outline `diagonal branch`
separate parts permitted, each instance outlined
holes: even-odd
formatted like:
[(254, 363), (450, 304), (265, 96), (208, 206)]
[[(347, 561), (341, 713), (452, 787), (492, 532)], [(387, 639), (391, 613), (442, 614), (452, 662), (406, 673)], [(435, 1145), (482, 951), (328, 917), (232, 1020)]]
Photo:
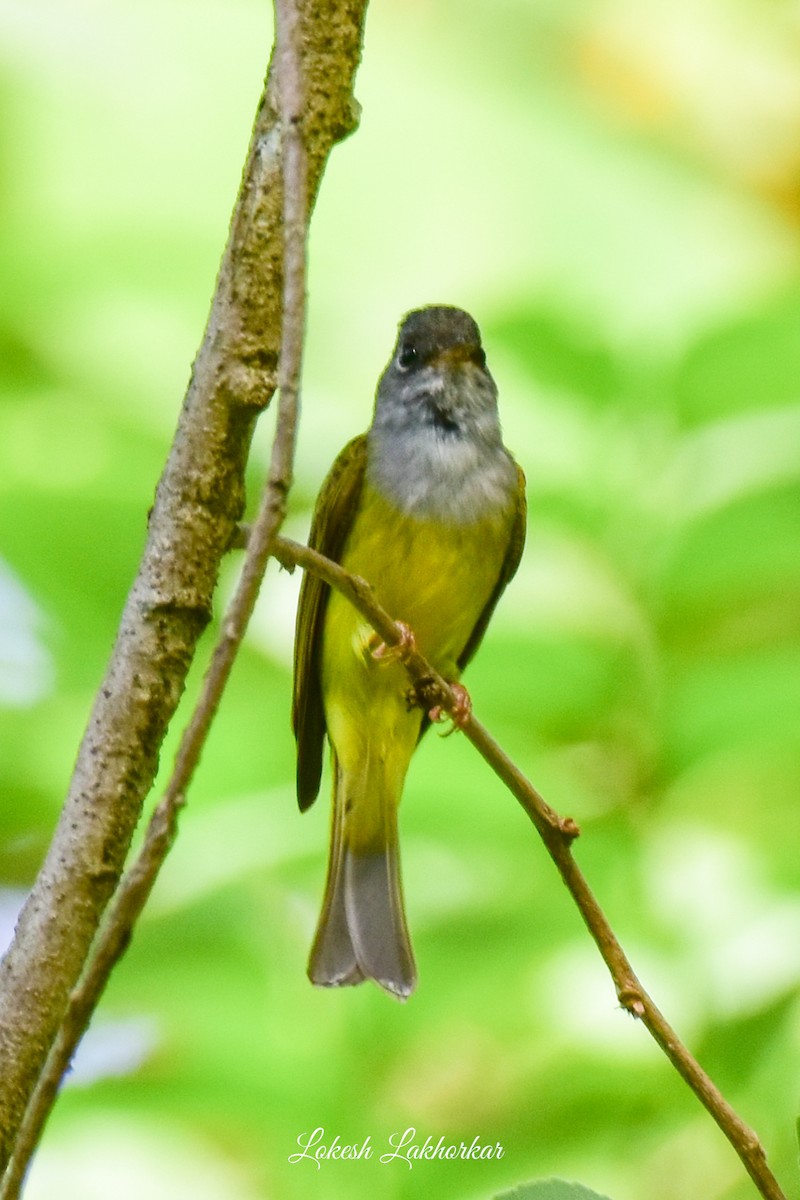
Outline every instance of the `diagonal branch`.
[[(764, 1200), (787, 1200), (768, 1166), (764, 1150), (755, 1132), (744, 1123), (684, 1044), (643, 987), (572, 854), (572, 844), (580, 832), (573, 819), (559, 817), (475, 717), (470, 714), (462, 728), (465, 735), (517, 799), (536, 828), (575, 903), (611, 975), (621, 1005), (642, 1023), (727, 1137)], [(377, 602), (370, 584), (307, 547), (282, 537), (275, 540), (274, 555), (289, 570), (299, 566), (314, 573), (345, 595), (389, 646), (401, 645), (402, 629)], [(453, 714), (457, 700), (448, 684), (416, 650), (401, 655), (421, 706), (427, 710), (438, 704)]]
[[(272, 62), (258, 112), (204, 338), (194, 365), (175, 440), (158, 487), (141, 564), (126, 605), (106, 675), (96, 698), (61, 818), (45, 862), (20, 917), (14, 941), (0, 967), (0, 1174), (7, 1166), (23, 1116), (79, 978), (105, 908), (118, 883), (136, 823), (157, 769), (160, 745), (180, 697), (199, 636), (209, 620), (219, 565), (241, 516), (244, 494), (243, 475), (254, 423), (273, 393), (281, 334), (281, 298), (284, 260), (282, 167), (298, 138), (299, 112), (295, 93), (288, 124), (281, 125), (277, 60)], [(353, 80), (360, 56), (366, 0), (297, 0), (302, 74), (306, 87), (302, 124), (307, 153), (307, 211), (312, 206), (330, 148), (355, 127)], [(293, 433), (276, 445), (271, 474), (275, 484), (268, 503), (277, 528), (290, 475)], [(270, 536), (265, 530), (263, 552), (265, 559)]]

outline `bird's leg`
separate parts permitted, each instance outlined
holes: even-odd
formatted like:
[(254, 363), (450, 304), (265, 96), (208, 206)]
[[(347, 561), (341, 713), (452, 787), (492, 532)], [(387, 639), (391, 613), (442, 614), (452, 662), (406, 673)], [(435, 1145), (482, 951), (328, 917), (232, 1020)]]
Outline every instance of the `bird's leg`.
[(448, 712), (442, 705), (435, 705), (428, 711), (428, 716), (432, 723), (441, 723), (450, 718), (452, 722), (451, 728), (443, 733), (442, 736), (448, 736), (457, 730), (463, 729), (472, 712), (472, 703), (471, 698), (466, 688), (458, 682), (450, 682), (449, 686), (454, 694), (455, 702), (452, 712)]
[(380, 639), (378, 634), (373, 632), (368, 643), (372, 658), (383, 664), (388, 664), (395, 661), (405, 661), (410, 655), (416, 651), (416, 643), (414, 634), (411, 628), (404, 621), (395, 621), (400, 634), (398, 642), (392, 646), (387, 646), (385, 642)]

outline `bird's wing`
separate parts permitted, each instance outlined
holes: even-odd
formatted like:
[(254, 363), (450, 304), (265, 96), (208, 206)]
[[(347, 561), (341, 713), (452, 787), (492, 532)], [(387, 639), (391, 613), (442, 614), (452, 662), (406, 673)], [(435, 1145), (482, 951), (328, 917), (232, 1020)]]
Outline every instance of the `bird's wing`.
[[(299, 596), (294, 652), (294, 671), (292, 724), (297, 744), (297, 794), (299, 806), (302, 812), (312, 804), (319, 790), (322, 767), (323, 745), (326, 729), (320, 675), (321, 637), (330, 588), (308, 570), (304, 576)], [(309, 545), (327, 557), (339, 561), (357, 509), (364, 479), (366, 460), (366, 434), (350, 440), (336, 459), (322, 487), (317, 501), (309, 537)]]
[(476, 652), (483, 638), (495, 608), (504, 590), (517, 571), (525, 544), (527, 510), (525, 474), (516, 463), (518, 476), (518, 494), (517, 507), (506, 553), (496, 584), (474, 627), (465, 647), (457, 661), (459, 670), (463, 671)]

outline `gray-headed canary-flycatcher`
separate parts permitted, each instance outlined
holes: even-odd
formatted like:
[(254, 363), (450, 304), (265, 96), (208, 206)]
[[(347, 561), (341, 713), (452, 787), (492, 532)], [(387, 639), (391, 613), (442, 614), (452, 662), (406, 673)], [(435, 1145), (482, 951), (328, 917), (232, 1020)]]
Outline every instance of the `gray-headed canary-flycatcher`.
[[(446, 679), (455, 681), (478, 648), (499, 597), (517, 569), (526, 535), (525, 475), (503, 445), (497, 409), (497, 388), (487, 369), (479, 329), (466, 311), (437, 305), (412, 312), (402, 321), (393, 355), (378, 384), (373, 422), (367, 433), (352, 440), (338, 456), (319, 494), (309, 540), (311, 546), (372, 583), (379, 602), (412, 630), (418, 649)], [(352, 985), (369, 977), (399, 999), (408, 997), (416, 984), (416, 970), (405, 918), (400, 879), (397, 813), (409, 761), (428, 721), (419, 707), (408, 706), (409, 680), (400, 661), (376, 649), (377, 635), (347, 600), (307, 572), (301, 588), (296, 629), (293, 722), (297, 745), (297, 793), (301, 811), (311, 806), (319, 791), (325, 734), (332, 748), (333, 806), (330, 854), (324, 901), (307, 971), (313, 983), (326, 986)]]

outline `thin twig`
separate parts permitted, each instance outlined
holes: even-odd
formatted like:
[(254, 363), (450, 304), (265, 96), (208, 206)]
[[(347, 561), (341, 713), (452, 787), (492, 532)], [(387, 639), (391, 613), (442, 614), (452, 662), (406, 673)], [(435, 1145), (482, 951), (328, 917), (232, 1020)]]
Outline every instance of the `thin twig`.
[(182, 737), (172, 775), (164, 795), (151, 817), (142, 848), (124, 877), (77, 986), (72, 991), (63, 1020), (26, 1111), (0, 1191), (0, 1200), (17, 1200), (31, 1158), (57, 1095), (58, 1089), (114, 967), (127, 948), (135, 926), (177, 833), (177, 819), (254, 607), (270, 554), (270, 545), (285, 516), (286, 496), (291, 485), (299, 407), (299, 394), (305, 321), (306, 246), (308, 213), (306, 152), (302, 133), (303, 87), (299, 49), (299, 24), (293, 0), (276, 0), (276, 40), (279, 62), (284, 228), (282, 337), (279, 364), (280, 397), (269, 475), (252, 529), (238, 585), (227, 612), (194, 712)]
[[(573, 819), (559, 817), (476, 718), (471, 714), (462, 726), (464, 734), (516, 798), (536, 828), (573, 899), (611, 975), (620, 1004), (642, 1023), (727, 1137), (764, 1200), (787, 1200), (767, 1164), (765, 1152), (755, 1132), (740, 1118), (674, 1031), (640, 982), (572, 854), (572, 844), (580, 832)], [(369, 583), (307, 547), (281, 536), (275, 540), (273, 554), (288, 570), (299, 566), (314, 573), (346, 596), (388, 645), (399, 645), (403, 631), (379, 604)], [(447, 683), (415, 649), (402, 656), (420, 703), (427, 710), (439, 704), (452, 714), (458, 701)]]

